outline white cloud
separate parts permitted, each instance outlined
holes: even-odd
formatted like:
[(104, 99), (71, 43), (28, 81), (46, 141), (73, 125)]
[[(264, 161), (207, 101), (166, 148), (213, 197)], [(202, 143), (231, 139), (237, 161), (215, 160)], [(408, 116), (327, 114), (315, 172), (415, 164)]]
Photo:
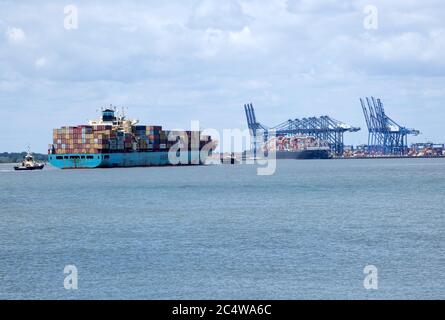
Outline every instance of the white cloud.
[[(63, 28), (63, 7), (53, 1), (43, 0), (38, 3), (26, 2), (17, 7), (12, 1), (0, 2), (1, 21), (0, 29), (5, 36), (0, 38), (0, 89), (0, 112), (3, 117), (9, 108), (8, 120), (20, 122), (18, 110), (32, 117), (44, 117), (33, 110), (45, 110), (50, 114), (58, 112), (55, 118), (40, 122), (42, 132), (50, 132), (47, 127), (84, 121), (99, 106), (111, 103), (124, 104), (135, 110), (131, 113), (147, 122), (161, 123), (167, 127), (184, 126), (190, 118), (200, 119), (204, 125), (218, 127), (246, 126), (241, 109), (245, 102), (252, 101), (258, 107), (258, 117), (273, 125), (291, 117), (328, 114), (357, 126), (364, 126), (358, 97), (372, 94), (382, 97), (392, 115), (403, 124), (419, 127), (424, 133), (432, 115), (436, 118), (445, 117), (443, 106), (445, 78), (445, 22), (442, 17), (445, 2), (436, 0), (373, 0), (379, 11), (379, 29), (371, 32), (363, 28), (363, 9), (369, 0), (272, 0), (268, 1), (254, 0), (173, 0), (167, 2), (124, 0), (110, 2), (79, 0), (79, 29), (68, 32)], [(5, 146), (12, 138), (0, 140), (0, 150), (14, 148)], [(50, 137), (39, 138), (33, 145), (46, 145)], [(441, 131), (437, 130), (429, 134), (441, 141)], [(421, 113), (416, 107), (426, 105), (430, 113)], [(0, 135), (8, 137), (8, 130), (0, 127)], [(363, 132), (351, 137), (361, 142)]]
[(6, 30), (6, 35), (9, 41), (13, 43), (20, 43), (24, 41), (26, 37), (25, 34), (25, 33), (22, 29), (14, 27), (8, 27), (7, 32)]
[(38, 69), (43, 68), (47, 63), (47, 61), (45, 57), (42, 57), (38, 58), (35, 62), (35, 67)]
[(320, 12), (329, 13), (336, 13), (340, 12), (351, 11), (354, 7), (353, 2), (341, 0), (287, 0), (287, 6), (289, 10), (294, 13), (322, 13)]
[(247, 22), (248, 18), (244, 13), (240, 4), (234, 0), (200, 0), (194, 7), (189, 22), (189, 26), (198, 29), (209, 29), (232, 30), (240, 30), (244, 28)]
[(249, 27), (245, 26), (242, 31), (236, 32), (230, 32), (229, 35), (230, 39), (233, 43), (244, 44), (251, 42), (252, 38), (252, 33)]
[(196, 56), (204, 59), (218, 57), (236, 59), (236, 55), (241, 54), (249, 54), (246, 50), (252, 49), (256, 44), (255, 40), (249, 27), (245, 27), (239, 31), (225, 31), (218, 29), (208, 29), (204, 32), (201, 43), (197, 48), (198, 52)]

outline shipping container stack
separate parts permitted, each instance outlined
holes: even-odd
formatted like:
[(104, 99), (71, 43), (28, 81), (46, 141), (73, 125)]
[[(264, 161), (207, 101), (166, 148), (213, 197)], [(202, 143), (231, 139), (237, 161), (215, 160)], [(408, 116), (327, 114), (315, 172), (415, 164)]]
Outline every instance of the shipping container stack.
[(109, 144), (108, 142), (113, 133), (111, 126), (100, 126), (101, 128), (94, 128), (91, 126), (79, 126), (75, 127), (63, 127), (59, 129), (55, 129), (53, 132), (53, 145), (50, 147), (55, 154), (77, 154), (100, 153), (104, 150), (109, 150)]
[(326, 141), (320, 140), (315, 138), (311, 136), (294, 136), (290, 137), (282, 136), (278, 136), (268, 140), (263, 147), (263, 149), (281, 151), (300, 151), (305, 150), (309, 148), (323, 147), (327, 147), (330, 145)]
[[(85, 154), (108, 153), (136, 152), (168, 150), (180, 139), (183, 141), (188, 140), (188, 150), (194, 150), (200, 149), (205, 145), (211, 142), (211, 136), (200, 136), (200, 132), (195, 132), (187, 131), (183, 132), (162, 130), (162, 126), (133, 126), (131, 132), (125, 132), (116, 127), (109, 125), (102, 125), (86, 126), (83, 125), (74, 127), (63, 127), (59, 129), (54, 129), (53, 136), (53, 144), (49, 146), (49, 152), (55, 154)], [(168, 140), (170, 133), (181, 137), (172, 142)], [(192, 144), (192, 137), (200, 142)]]
[(137, 150), (142, 151), (167, 149), (167, 139), (165, 136), (165, 132), (163, 131), (161, 126), (133, 126), (133, 134), (136, 140), (137, 144)]

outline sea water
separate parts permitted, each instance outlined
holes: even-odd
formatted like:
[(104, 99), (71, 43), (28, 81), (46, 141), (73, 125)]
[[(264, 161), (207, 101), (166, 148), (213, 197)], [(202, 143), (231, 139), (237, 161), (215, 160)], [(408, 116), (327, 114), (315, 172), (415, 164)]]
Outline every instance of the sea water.
[[(270, 176), (259, 176), (255, 165), (216, 165), (212, 166), (81, 170), (75, 171), (50, 168), (33, 172), (14, 172), (11, 165), (0, 165), (0, 299), (445, 299), (445, 159), (383, 159), (378, 160), (342, 160), (278, 161), (276, 173)], [(65, 289), (65, 266), (75, 266), (77, 273), (77, 289)], [(366, 288), (365, 266), (375, 266), (374, 289)]]

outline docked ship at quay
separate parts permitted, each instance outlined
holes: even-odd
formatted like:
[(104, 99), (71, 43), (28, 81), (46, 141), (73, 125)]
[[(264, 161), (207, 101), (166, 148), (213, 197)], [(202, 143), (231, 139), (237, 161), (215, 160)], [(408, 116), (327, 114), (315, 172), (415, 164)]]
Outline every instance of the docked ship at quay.
[(53, 143), (49, 145), (48, 154), (48, 162), (58, 168), (67, 169), (111, 168), (118, 167), (138, 167), (184, 165), (200, 165), (205, 164), (206, 159), (211, 156), (216, 144), (209, 136), (202, 135), (200, 131), (173, 131), (163, 130), (161, 126), (153, 126), (139, 125), (137, 120), (127, 120), (124, 114), (119, 115), (114, 108), (103, 109), (101, 119), (89, 121), (89, 125), (70, 126), (53, 130)]

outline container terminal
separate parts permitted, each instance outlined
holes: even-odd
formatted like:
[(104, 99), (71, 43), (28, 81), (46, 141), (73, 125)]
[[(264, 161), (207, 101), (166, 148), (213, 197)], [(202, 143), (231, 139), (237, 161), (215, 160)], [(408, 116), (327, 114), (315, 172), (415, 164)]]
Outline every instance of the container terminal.
[(278, 159), (317, 159), (340, 158), (385, 158), (426, 157), (445, 157), (445, 144), (425, 143), (419, 143), (408, 146), (408, 136), (418, 136), (421, 131), (400, 125), (387, 115), (381, 99), (376, 99), (372, 96), (360, 100), (360, 101), (368, 133), (368, 143), (356, 147), (344, 145), (344, 134), (361, 131), (360, 127), (350, 125), (327, 116), (290, 119), (272, 127), (267, 126), (257, 121), (254, 108), (252, 103), (243, 105), (251, 138), (251, 149), (249, 153), (256, 158), (259, 150), (264, 153), (275, 152)]
[[(139, 125), (139, 121), (127, 119), (124, 114), (120, 115), (115, 107), (103, 108), (100, 120), (91, 120), (88, 125), (66, 126), (53, 130), (53, 142), (48, 149), (48, 160), (53, 166), (64, 169), (127, 167), (182, 165), (190, 164), (199, 165), (205, 164), (208, 157), (212, 157), (217, 144), (210, 136), (203, 135), (198, 131), (178, 131), (164, 130), (160, 125)], [(431, 142), (408, 145), (408, 136), (419, 136), (420, 131), (402, 126), (387, 115), (382, 100), (371, 97), (362, 99), (360, 101), (368, 133), (368, 143), (354, 147), (345, 145), (344, 140), (345, 134), (354, 134), (362, 129), (357, 126), (353, 126), (328, 116), (298, 118), (290, 119), (272, 127), (266, 126), (258, 121), (252, 103), (243, 105), (251, 138), (251, 150), (242, 154), (243, 159), (249, 156), (257, 159), (259, 152), (266, 155), (270, 152), (274, 152), (277, 159), (386, 158), (405, 157), (445, 157), (445, 145)], [(170, 162), (171, 151), (175, 153), (180, 160), (178, 164)]]
[[(124, 114), (118, 115), (115, 107), (102, 110), (102, 119), (90, 121), (88, 125), (80, 125), (72, 127), (62, 127), (53, 131), (53, 143), (49, 145), (48, 156), (49, 163), (56, 167), (64, 169), (107, 168), (118, 167), (165, 166), (173, 165), (201, 165), (205, 163), (207, 157), (211, 156), (216, 145), (209, 136), (202, 135), (200, 131), (173, 131), (163, 130), (161, 126), (154, 126), (138, 125), (139, 120), (127, 120)], [(171, 152), (175, 152), (173, 156), (175, 162), (171, 161)]]

